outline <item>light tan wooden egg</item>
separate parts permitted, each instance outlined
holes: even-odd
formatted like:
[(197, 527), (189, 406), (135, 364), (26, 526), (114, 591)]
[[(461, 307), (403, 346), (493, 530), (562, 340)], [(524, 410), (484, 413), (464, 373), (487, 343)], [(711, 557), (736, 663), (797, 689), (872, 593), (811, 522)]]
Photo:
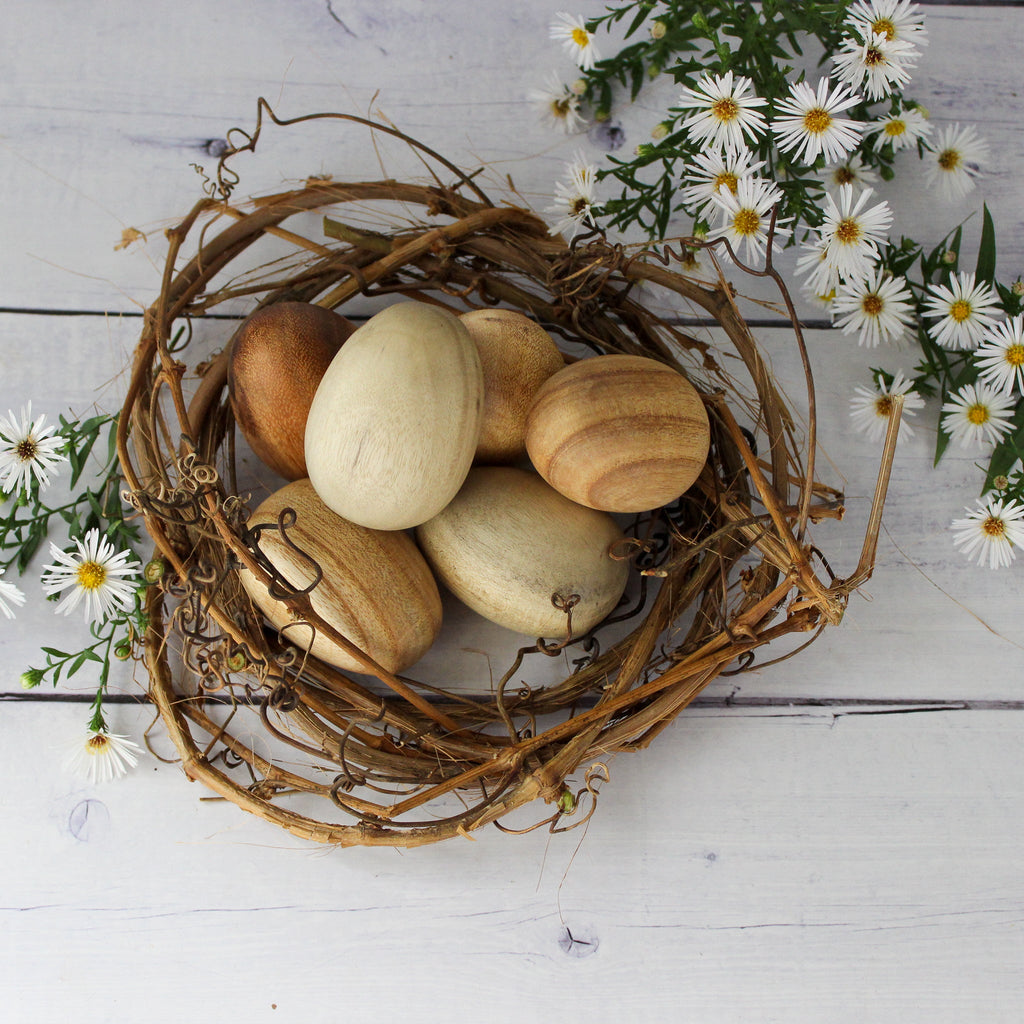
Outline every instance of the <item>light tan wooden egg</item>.
[(484, 402), (480, 435), (474, 461), (484, 464), (501, 464), (518, 462), (525, 454), (525, 434), (527, 413), (541, 384), (565, 365), (564, 358), (549, 333), (524, 314), (513, 310), (488, 308), (471, 311), (460, 316), (477, 346), (482, 365), (484, 385)]
[(277, 474), (291, 480), (307, 477), (304, 453), (304, 439), (307, 414), (320, 381), (344, 341), (353, 333), (356, 327), (341, 315), (319, 306), (300, 302), (281, 302), (257, 310), (240, 325), (232, 340), (228, 373), (229, 396), (236, 423), (258, 458)]
[(308, 416), (305, 441), (306, 462), (312, 484), (325, 503), (339, 515), (361, 525), (384, 530), (400, 530), (420, 524), (439, 512), (458, 491), (471, 465), (479, 433), (483, 399), (482, 371), (476, 346), (458, 317), (439, 307), (413, 302), (401, 302), (382, 310), (360, 327), (346, 342), (329, 367), (318, 388)]
[(708, 418), (699, 394), (681, 372), (647, 357), (611, 354), (584, 359), (565, 367), (540, 387), (528, 417), (526, 443), (529, 456), (541, 476), (560, 492), (581, 504), (611, 512), (627, 513), (651, 510), (674, 501), (694, 483), (707, 459), (710, 435)]
[[(371, 530), (342, 519), (324, 505), (307, 479), (285, 485), (261, 504), (249, 518), (250, 529), (260, 524), (276, 526), (281, 511), (290, 508), (296, 512), (295, 524), (286, 530), (287, 539), (317, 562), (324, 574), (310, 596), (313, 608), (324, 620), (388, 671), (398, 673), (415, 663), (432, 645), (440, 629), (442, 612), (438, 587), (424, 559), (408, 533)], [(285, 628), (292, 621), (289, 612), (250, 571), (239, 571), (241, 584), (272, 625), (282, 632), (284, 640), (345, 671), (366, 672), (365, 668), (334, 641), (321, 633), (310, 642), (311, 630), (303, 624)], [(266, 529), (260, 535), (258, 546), (289, 583), (300, 590), (314, 581), (315, 571), (310, 562), (289, 546), (277, 529)]]
[(514, 467), (473, 467), (457, 496), (442, 512), (416, 529), (417, 539), (438, 580), (463, 602), (485, 618), (531, 637), (566, 637), (567, 615), (552, 604), (554, 594), (566, 601), (576, 594), (579, 600), (572, 611), (572, 633), (576, 637), (590, 630), (614, 609), (625, 589), (629, 563), (611, 557), (609, 549), (624, 537), (611, 516), (573, 503), (531, 472)]

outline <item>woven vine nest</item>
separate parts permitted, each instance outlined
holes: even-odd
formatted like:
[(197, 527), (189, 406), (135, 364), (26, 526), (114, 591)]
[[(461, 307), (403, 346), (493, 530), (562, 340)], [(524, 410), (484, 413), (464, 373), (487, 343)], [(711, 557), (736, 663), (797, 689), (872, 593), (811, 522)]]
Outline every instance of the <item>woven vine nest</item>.
[[(162, 291), (146, 314), (120, 422), (119, 449), (127, 491), (166, 569), (147, 594), (148, 629), (143, 645), (150, 692), (187, 777), (299, 837), (331, 844), (413, 846), (471, 833), (489, 823), (508, 831), (569, 829), (592, 815), (612, 754), (644, 748), (718, 675), (750, 667), (760, 649), (793, 633), (806, 642), (841, 618), (850, 593), (870, 575), (898, 416), (893, 415), (862, 558), (850, 577), (837, 579), (807, 533), (812, 523), (842, 514), (842, 495), (814, 481), (814, 391), (807, 368), (809, 414), (799, 432), (724, 279), (712, 286), (688, 276), (683, 245), (624, 249), (595, 234), (568, 245), (522, 205), (492, 202), (472, 178), (410, 139), (433, 176), (424, 182), (314, 180), (283, 194), (235, 205), (226, 157), (255, 146), (259, 129), (226, 153), (204, 199), (171, 231)], [(314, 614), (307, 592), (297, 592), (271, 570), (246, 519), (263, 497), (239, 492), (235, 436), (226, 384), (228, 353), (190, 352), (196, 321), (247, 301), (249, 310), (286, 299), (313, 302), (344, 312), (368, 296), (439, 303), (454, 311), (500, 304), (533, 317), (555, 336), (595, 353), (632, 353), (654, 358), (682, 370), (700, 391), (711, 423), (711, 456), (695, 485), (674, 505), (636, 517), (626, 527), (633, 584), (609, 642), (603, 627), (569, 644), (564, 637), (527, 638), (507, 672), (484, 673), (474, 693), (385, 671)], [(366, 670), (347, 674), (316, 659), (267, 626), (237, 580), (242, 565), (273, 586), (294, 619), (344, 645)], [(644, 304), (653, 287), (714, 324), (732, 352), (726, 374), (720, 354)], [(568, 668), (560, 682), (525, 685), (522, 665), (554, 656)], [(329, 214), (332, 238), (294, 231), (288, 221), (314, 211)], [(273, 239), (279, 254), (271, 263), (234, 272), (261, 239)], [(344, 228), (348, 208), (382, 210), (377, 230)], [(402, 228), (391, 228), (390, 206), (401, 209)], [(539, 812), (511, 813), (537, 799)]]

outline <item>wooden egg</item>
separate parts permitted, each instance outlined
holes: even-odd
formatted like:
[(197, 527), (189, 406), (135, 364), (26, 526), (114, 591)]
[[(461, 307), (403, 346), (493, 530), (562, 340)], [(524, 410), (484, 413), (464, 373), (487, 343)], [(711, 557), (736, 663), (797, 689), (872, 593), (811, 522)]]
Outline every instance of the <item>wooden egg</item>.
[[(372, 530), (343, 520), (324, 505), (307, 479), (287, 484), (264, 501), (249, 518), (250, 529), (261, 523), (276, 526), (281, 511), (290, 508), (296, 512), (295, 524), (286, 530), (286, 538), (318, 563), (324, 574), (310, 596), (313, 609), (329, 624), (391, 673), (402, 672), (428, 651), (440, 630), (442, 611), (438, 587), (424, 559), (408, 534)], [(281, 632), (285, 640), (346, 671), (366, 672), (364, 667), (328, 636), (317, 634), (310, 645), (311, 630), (302, 624), (285, 629), (292, 620), (288, 611), (250, 571), (239, 571), (241, 584), (272, 625)], [(301, 589), (313, 582), (316, 573), (310, 562), (287, 544), (277, 529), (267, 529), (260, 534), (259, 548), (290, 584)]]
[(438, 580), (470, 608), (491, 621), (531, 637), (565, 638), (568, 617), (551, 602), (554, 595), (580, 597), (572, 612), (572, 635), (585, 634), (614, 609), (627, 586), (628, 562), (612, 558), (608, 550), (624, 536), (609, 515), (571, 502), (533, 473), (515, 467), (473, 467), (459, 493), (442, 512), (416, 529), (417, 539)]
[(527, 413), (541, 384), (565, 365), (562, 355), (548, 332), (522, 313), (513, 310), (488, 308), (470, 311), (459, 316), (477, 345), (483, 371), (484, 399), (481, 429), (475, 456), (476, 463), (491, 464), (514, 463), (524, 457)]
[(356, 328), (347, 319), (323, 307), (301, 302), (279, 302), (256, 311), (242, 323), (232, 340), (228, 376), (230, 402), (238, 426), (259, 459), (277, 474), (291, 480), (307, 477), (304, 452), (306, 418), (320, 380), (342, 344)]
[(528, 417), (526, 441), (528, 453), (539, 474), (561, 493), (586, 506), (611, 512), (628, 513), (653, 509), (674, 501), (691, 486), (703, 469), (709, 450), (709, 421), (699, 394), (683, 375), (667, 365), (645, 357), (613, 354), (584, 359), (563, 368), (540, 387)]
[(439, 307), (404, 301), (382, 310), (358, 329), (335, 357), (318, 387), (307, 421), (305, 444), (306, 463), (313, 486), (329, 508), (350, 521), (376, 529), (399, 530), (418, 525), (436, 514), (455, 496), (471, 465), (479, 434), (483, 397), (482, 369), (475, 344), (458, 317)]

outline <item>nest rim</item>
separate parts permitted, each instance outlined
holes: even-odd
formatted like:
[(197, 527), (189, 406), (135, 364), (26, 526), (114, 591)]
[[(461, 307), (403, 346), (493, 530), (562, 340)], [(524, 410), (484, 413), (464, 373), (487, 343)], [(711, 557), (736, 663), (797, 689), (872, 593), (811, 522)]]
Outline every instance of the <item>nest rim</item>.
[[(870, 530), (858, 567), (850, 577), (819, 579), (807, 522), (842, 515), (841, 494), (814, 481), (814, 388), (796, 316), (791, 317), (807, 376), (809, 423), (808, 451), (801, 452), (788, 410), (724, 279), (708, 286), (680, 272), (687, 250), (717, 244), (688, 239), (679, 247), (613, 247), (600, 234), (568, 244), (524, 206), (493, 203), (466, 174), (411, 139), (407, 141), (437, 160), (433, 182), (314, 180), (241, 209), (231, 203), (229, 187), (206, 197), (171, 231), (160, 295), (146, 312), (116, 439), (126, 490), (168, 572), (147, 594), (148, 629), (142, 644), (150, 691), (186, 775), (253, 814), (305, 839), (335, 845), (416, 846), (470, 833), (491, 822), (504, 831), (566, 830), (589, 820), (608, 772), (600, 753), (645, 748), (717, 675), (777, 638), (799, 631), (814, 637), (841, 618), (849, 594), (869, 576), (875, 555)], [(698, 556), (674, 548), (653, 573), (662, 582), (640, 624), (596, 672), (563, 683), (528, 700), (509, 700), (514, 664), (484, 708), (385, 671), (315, 614), (305, 593), (282, 594), (292, 613), (349, 649), (387, 691), (383, 698), (309, 657), (273, 647), (256, 619), (240, 613), (229, 573), (242, 565), (274, 585), (246, 533), (244, 504), (230, 486), (233, 436), (226, 396), (228, 346), (197, 369), (202, 379), (187, 402), (182, 383), (188, 369), (175, 342), (176, 328), (243, 294), (259, 295), (258, 307), (284, 300), (312, 301), (337, 311), (361, 296), (410, 298), (474, 308), (497, 304), (518, 308), (554, 331), (597, 349), (651, 355), (691, 375), (679, 359), (684, 336), (633, 298), (634, 289), (644, 283), (659, 285), (700, 309), (723, 329), (751, 378), (769, 456), (760, 460), (731, 412), (727, 388), (701, 390), (713, 426), (715, 470), (701, 486), (702, 514), (715, 502), (716, 517), (696, 544)], [(282, 227), (295, 214), (375, 201), (397, 202), (426, 211), (418, 229), (352, 237), (323, 246)], [(328, 785), (263, 758), (208, 713), (207, 701), (215, 695), (255, 707), (268, 733), (325, 764), (314, 775), (335, 774)], [(208, 290), (217, 276), (267, 234), (302, 249), (304, 261), (291, 276)], [(716, 629), (688, 636), (689, 650), (666, 661), (657, 651), (658, 639), (677, 617), (679, 594), (684, 607), (721, 608)], [(291, 792), (315, 793), (352, 820), (326, 820), (282, 806), (280, 796)], [(510, 828), (501, 819), (538, 798), (555, 808), (527, 830)], [(724, 568), (752, 550), (761, 559), (740, 586)], [(895, 435), (892, 422), (875, 501), (879, 517)], [(187, 678), (177, 683), (169, 653), (180, 642)], [(256, 144), (256, 132), (220, 159), (218, 182), (224, 179), (225, 158)], [(209, 550), (224, 551), (224, 572), (210, 572)], [(391, 128), (346, 115), (336, 116), (407, 139)], [(463, 808), (447, 815), (436, 809), (455, 793)], [(179, 266), (184, 245), (199, 233), (196, 253)], [(562, 717), (538, 731), (537, 719), (550, 711)], [(209, 228), (223, 216), (228, 225), (212, 236)], [(166, 421), (161, 402), (173, 411), (177, 427)], [(581, 692), (591, 695), (591, 704), (579, 710)]]

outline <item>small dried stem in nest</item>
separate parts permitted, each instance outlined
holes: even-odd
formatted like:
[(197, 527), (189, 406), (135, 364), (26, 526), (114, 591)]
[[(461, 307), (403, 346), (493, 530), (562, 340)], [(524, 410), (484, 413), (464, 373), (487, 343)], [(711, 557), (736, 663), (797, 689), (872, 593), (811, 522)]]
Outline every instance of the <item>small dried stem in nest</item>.
[[(583, 789), (592, 811), (608, 754), (644, 747), (720, 673), (748, 668), (759, 650), (789, 634), (815, 634), (841, 618), (849, 593), (871, 573), (898, 419), (894, 412), (862, 557), (852, 576), (838, 580), (805, 534), (809, 523), (841, 515), (841, 494), (814, 481), (814, 384), (795, 316), (794, 331), (805, 369), (810, 417), (808, 449), (798, 445), (792, 418), (724, 279), (716, 287), (688, 279), (672, 246), (626, 249), (597, 238), (569, 247), (527, 209), (492, 203), (473, 178), (414, 140), (406, 139), (431, 173), (429, 183), (319, 181), (242, 206), (227, 203), (237, 180), (227, 164), (232, 155), (254, 148), (266, 118), (280, 126), (330, 118), (405, 139), (396, 129), (341, 114), (280, 120), (262, 100), (254, 133), (238, 133), (210, 182), (210, 192), (171, 233), (160, 295), (146, 314), (118, 427), (117, 445), (128, 493), (172, 575), (165, 589), (149, 591), (150, 628), (144, 642), (151, 691), (186, 773), (228, 800), (301, 837), (333, 844), (414, 846), (470, 833), (501, 819), (537, 797), (556, 807), (539, 822), (556, 832), (576, 805), (568, 779), (595, 764)], [(296, 297), (341, 310), (358, 297), (395, 294), (460, 310), (501, 303), (534, 316), (555, 334), (582, 341), (598, 352), (635, 352), (677, 367), (702, 388), (713, 431), (712, 453), (698, 484), (676, 504), (644, 516), (622, 557), (635, 558), (642, 600), (616, 617), (631, 622), (629, 634), (602, 649), (600, 633), (584, 639), (574, 669), (561, 682), (533, 689), (512, 684), (525, 658), (553, 652), (571, 656), (564, 639), (524, 648), (493, 692), (485, 680), (472, 698), (386, 672), (317, 615), (305, 593), (280, 591), (305, 628), (332, 637), (377, 681), (381, 692), (290, 646), (296, 629), (275, 636), (265, 628), (235, 577), (243, 565), (273, 588), (281, 582), (245, 527), (244, 500), (224, 483), (235, 479), (231, 425), (225, 394), (227, 351), (210, 358), (191, 400), (184, 399), (182, 351), (171, 349), (175, 331), (231, 299), (250, 295), (263, 304)], [(719, 324), (750, 378), (751, 392), (723, 378), (709, 346), (683, 334), (638, 301), (636, 287), (647, 282), (665, 287)], [(289, 272), (250, 270), (226, 286), (216, 281), (268, 235), (295, 248)], [(266, 734), (309, 763), (282, 768), (253, 752), (238, 724), (251, 708)], [(324, 210), (325, 240), (308, 239), (285, 225), (292, 216)], [(227, 723), (216, 725), (204, 706), (211, 691), (236, 706)], [(380, 224), (356, 228), (344, 213), (350, 205), (378, 210)], [(320, 801), (322, 818), (282, 807), (277, 796)], [(175, 635), (192, 677), (175, 681), (169, 658)], [(402, 208), (402, 228), (388, 231), (388, 209)], [(761, 430), (765, 459), (754, 451), (751, 430)], [(185, 244), (198, 236), (195, 253), (180, 264)], [(423, 209), (422, 224), (409, 223), (408, 209)], [(725, 389), (701, 380), (705, 367)], [(770, 263), (761, 273), (783, 285)]]

